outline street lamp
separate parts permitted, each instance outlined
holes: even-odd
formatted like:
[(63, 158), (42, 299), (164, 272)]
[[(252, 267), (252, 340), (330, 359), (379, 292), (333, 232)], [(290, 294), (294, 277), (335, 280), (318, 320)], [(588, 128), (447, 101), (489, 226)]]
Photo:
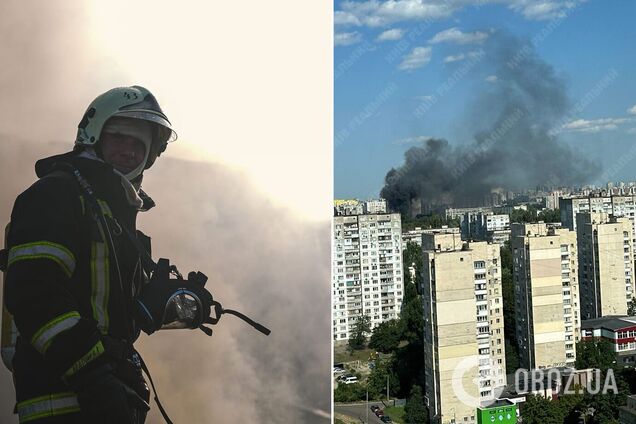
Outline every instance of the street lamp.
[(368, 387), (368, 383), (367, 381), (366, 392), (366, 424), (368, 424), (369, 423), (368, 418), (369, 404)]

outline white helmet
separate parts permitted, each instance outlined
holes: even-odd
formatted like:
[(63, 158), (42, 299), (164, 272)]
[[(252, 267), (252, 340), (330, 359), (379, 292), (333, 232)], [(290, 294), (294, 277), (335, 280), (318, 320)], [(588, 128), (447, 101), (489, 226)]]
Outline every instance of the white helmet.
[(153, 133), (151, 145), (146, 147), (146, 160), (132, 173), (137, 175), (127, 175), (128, 179), (133, 179), (146, 169), (150, 168), (156, 159), (166, 148), (168, 143), (177, 140), (177, 135), (168, 119), (161, 109), (154, 95), (148, 90), (140, 86), (114, 88), (100, 95), (91, 102), (78, 126), (78, 130), (75, 145), (79, 146), (94, 147), (99, 142), (103, 127), (110, 118), (116, 117), (138, 119), (152, 123)]

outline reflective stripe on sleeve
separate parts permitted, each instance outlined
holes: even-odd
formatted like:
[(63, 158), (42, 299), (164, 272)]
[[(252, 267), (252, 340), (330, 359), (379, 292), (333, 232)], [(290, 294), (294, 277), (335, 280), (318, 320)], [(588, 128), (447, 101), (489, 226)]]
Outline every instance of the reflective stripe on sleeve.
[(105, 350), (102, 341), (100, 340), (83, 356), (68, 369), (64, 374), (64, 378), (68, 378), (72, 376), (86, 365), (94, 360), (104, 353)]
[(15, 246), (10, 249), (8, 257), (8, 266), (18, 261), (24, 260), (47, 259), (53, 260), (61, 267), (65, 274), (69, 277), (74, 273), (76, 263), (74, 255), (65, 247), (59, 244), (47, 241), (38, 241)]
[(42, 396), (18, 403), (17, 410), (19, 417), (19, 423), (23, 423), (42, 418), (60, 415), (80, 411), (79, 403), (75, 394), (71, 392), (65, 392)]
[(80, 314), (76, 311), (71, 311), (55, 318), (44, 325), (35, 333), (31, 340), (31, 344), (42, 354), (44, 354), (55, 337), (62, 332), (71, 328), (80, 321)]
[(91, 249), (91, 259), (90, 263), (91, 273), (91, 286), (92, 290), (91, 297), (91, 303), (94, 317), (97, 322), (98, 327), (103, 334), (107, 333), (109, 325), (108, 307), (109, 295), (109, 253), (105, 243), (96, 242), (92, 242)]

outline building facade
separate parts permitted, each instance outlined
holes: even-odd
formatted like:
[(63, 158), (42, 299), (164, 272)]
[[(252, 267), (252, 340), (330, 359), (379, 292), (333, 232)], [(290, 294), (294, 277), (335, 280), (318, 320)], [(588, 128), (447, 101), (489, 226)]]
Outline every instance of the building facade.
[(618, 366), (625, 367), (634, 367), (636, 364), (636, 317), (620, 316), (611, 316), (583, 321), (581, 329), (583, 340), (600, 339), (605, 339), (611, 343), (616, 357), (616, 362)]
[(635, 219), (636, 207), (636, 195), (600, 195), (596, 194), (587, 196), (575, 196), (559, 199), (559, 204), (562, 225), (571, 230), (576, 231), (576, 217), (577, 213), (602, 213), (619, 217), (624, 217), (630, 220), (631, 225), (632, 243), (636, 242), (636, 223)]
[(577, 251), (576, 232), (543, 223), (529, 224), (513, 223), (512, 228), (511, 244), (513, 260), (513, 282), (515, 293), (515, 305), (517, 340), (520, 357), (520, 367), (525, 369), (548, 368), (570, 365), (574, 364), (576, 356), (575, 347), (580, 338), (580, 320), (579, 285), (577, 281), (578, 258)]
[(372, 329), (382, 322), (397, 318), (401, 309), (403, 293), (401, 222), (399, 214), (375, 214), (371, 215), (334, 216), (333, 237), (332, 291), (333, 295), (332, 312), (334, 341), (348, 340), (356, 322), (363, 315), (370, 316)]
[(609, 315), (627, 315), (628, 304), (634, 295), (634, 260), (632, 236), (632, 225), (628, 218), (617, 218), (604, 213), (578, 213), (577, 218), (577, 236), (579, 256), (579, 279), (581, 291), (581, 313), (582, 319), (591, 319)]
[(498, 245), (485, 242), (463, 243), (459, 233), (423, 234), (423, 273), (421, 286), (424, 312), (425, 380), (425, 393), (431, 419), (439, 419), (442, 424), (453, 423), (476, 422), (476, 408), (466, 404), (463, 394), (484, 403), (490, 403), (496, 398), (496, 389), (505, 386), (505, 352), (500, 253)]

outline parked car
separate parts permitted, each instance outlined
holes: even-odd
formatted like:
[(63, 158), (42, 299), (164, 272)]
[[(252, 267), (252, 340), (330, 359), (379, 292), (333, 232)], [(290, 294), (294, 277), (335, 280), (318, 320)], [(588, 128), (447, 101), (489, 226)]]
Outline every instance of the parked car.
[(333, 369), (333, 373), (336, 374), (340, 374), (345, 372), (345, 370), (343, 369), (338, 367), (334, 367)]
[(385, 416), (380, 417), (380, 420), (384, 423), (392, 423), (391, 417), (387, 415), (383, 415)]
[(379, 406), (375, 405), (373, 405), (370, 407), (371, 411), (375, 413), (376, 411), (380, 409)]
[(378, 408), (375, 412), (376, 416), (381, 417), (385, 414), (384, 413), (383, 410)]
[(350, 377), (346, 377), (343, 381), (344, 384), (351, 384), (356, 383), (358, 382), (358, 378), (354, 376), (348, 376)]

